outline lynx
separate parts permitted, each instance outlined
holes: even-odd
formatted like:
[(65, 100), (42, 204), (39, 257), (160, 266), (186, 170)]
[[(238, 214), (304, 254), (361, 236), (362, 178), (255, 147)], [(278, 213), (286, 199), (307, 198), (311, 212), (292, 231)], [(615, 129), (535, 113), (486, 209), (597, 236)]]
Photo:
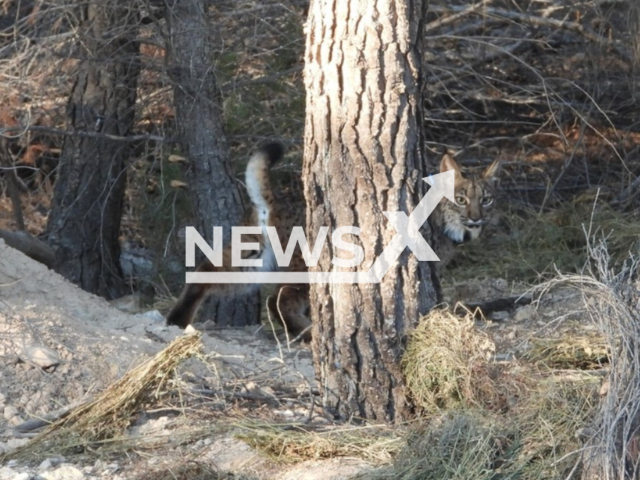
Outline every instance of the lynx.
[[(455, 203), (443, 199), (434, 212), (435, 226), (443, 236), (437, 252), (443, 262), (450, 260), (456, 245), (477, 239), (487, 225), (493, 222), (495, 199), (500, 164), (497, 160), (479, 177), (465, 178), (452, 156), (446, 154), (441, 161), (440, 172), (455, 170)], [(272, 143), (265, 146), (252, 156), (246, 168), (246, 185), (252, 208), (243, 224), (276, 227), (281, 245), (287, 245), (293, 226), (305, 226), (305, 208), (303, 200), (274, 195), (269, 178), (269, 169), (283, 156), (283, 146), (277, 143)], [(272, 316), (285, 326), (291, 337), (299, 337), (305, 341), (311, 340), (309, 308), (309, 285), (279, 285), (275, 295), (268, 297), (267, 306)], [(185, 328), (191, 324), (203, 300), (210, 295), (221, 297), (237, 295), (260, 289), (260, 284), (187, 284), (167, 318), (167, 324)], [(228, 246), (223, 252), (223, 266), (217, 267), (205, 260), (196, 271), (208, 272), (221, 271), (272, 271), (276, 268), (275, 259), (271, 245), (263, 229), (263, 235), (247, 235), (245, 241), (258, 243), (261, 247), (256, 251), (246, 251), (254, 258), (261, 258), (263, 265), (261, 269), (250, 267), (231, 267), (231, 250)], [(300, 249), (296, 248), (288, 271), (305, 271), (306, 267)]]
[[(276, 198), (270, 184), (269, 169), (282, 158), (284, 150), (280, 143), (269, 143), (253, 155), (248, 163), (245, 174), (246, 187), (252, 207), (243, 225), (259, 226), (263, 227), (263, 234), (249, 235), (243, 236), (243, 242), (259, 243), (259, 250), (243, 252), (251, 255), (248, 258), (262, 258), (262, 267), (231, 267), (231, 247), (224, 248), (222, 266), (218, 267), (206, 260), (196, 270), (201, 272), (232, 271), (274, 271), (276, 267), (275, 257), (265, 229), (268, 225), (276, 227), (281, 245), (287, 245), (293, 227), (297, 225), (304, 226), (304, 203), (280, 196)], [(308, 293), (308, 285), (280, 285), (276, 290), (276, 294), (268, 299), (267, 305), (272, 315), (285, 326), (292, 337), (299, 336), (306, 341), (310, 340), (310, 327)], [(208, 296), (229, 297), (256, 291), (260, 288), (260, 284), (186, 284), (177, 302), (167, 317), (167, 324), (186, 328), (193, 320), (203, 300)], [(299, 247), (292, 257), (288, 271), (304, 271), (306, 268)]]
[(443, 199), (434, 212), (435, 227), (440, 231), (442, 239), (438, 246), (437, 252), (442, 264), (446, 264), (455, 255), (455, 246), (478, 239), (486, 227), (495, 223), (497, 219), (495, 208), (500, 169), (501, 165), (499, 160), (494, 161), (480, 176), (472, 176), (468, 178), (462, 175), (460, 167), (451, 155), (447, 154), (442, 158), (440, 165), (440, 173), (451, 170), (455, 171), (455, 203)]

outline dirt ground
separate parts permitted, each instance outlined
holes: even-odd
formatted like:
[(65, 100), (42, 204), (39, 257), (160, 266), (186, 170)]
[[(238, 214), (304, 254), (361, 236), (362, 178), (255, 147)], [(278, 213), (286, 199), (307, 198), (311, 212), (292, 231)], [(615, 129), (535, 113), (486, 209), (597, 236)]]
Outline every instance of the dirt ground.
[[(12, 428), (32, 418), (40, 418), (102, 390), (134, 365), (163, 349), (183, 332), (175, 327), (166, 327), (160, 313), (126, 314), (115, 308), (103, 299), (82, 291), (58, 275), (0, 242), (0, 414), (0, 453), (28, 442), (30, 436), (18, 433)], [(230, 390), (238, 396), (268, 396), (275, 391), (299, 392), (303, 395), (315, 388), (311, 353), (307, 346), (294, 345), (289, 348), (274, 341), (263, 328), (206, 330), (202, 338), (208, 362), (189, 360), (182, 371), (182, 379), (190, 389), (215, 391)], [(82, 478), (125, 479), (165, 462), (180, 462), (189, 457), (212, 463), (222, 470), (235, 470), (259, 479), (344, 478), (368, 466), (360, 460), (338, 459), (312, 462), (284, 469), (263, 457), (229, 433), (205, 438), (185, 450), (172, 448), (146, 459), (137, 458), (87, 464), (67, 463), (61, 458), (52, 458), (38, 465), (19, 465), (13, 462), (0, 468), (0, 478), (30, 478), (37, 474), (44, 478)], [(189, 421), (185, 416), (168, 409), (169, 415), (146, 413), (131, 430), (131, 434), (163, 434), (170, 438), (172, 428)], [(293, 421), (308, 417), (309, 411), (283, 402), (281, 408), (273, 408), (269, 416), (274, 419)], [(54, 366), (44, 369), (35, 364), (40, 360), (29, 355), (37, 347), (45, 347)], [(233, 410), (233, 404), (215, 403), (218, 410)]]
[[(215, 329), (210, 323), (199, 326), (203, 329), (204, 358), (188, 360), (181, 368), (180, 391), (202, 398), (199, 402), (185, 402), (198, 407), (195, 416), (169, 405), (143, 413), (129, 431), (130, 436), (166, 437), (167, 447), (154, 450), (153, 454), (81, 460), (54, 457), (32, 464), (10, 463), (0, 467), (0, 479), (29, 478), (79, 478), (126, 479), (164, 465), (181, 464), (191, 459), (255, 479), (345, 479), (374, 466), (362, 460), (353, 458), (318, 459), (288, 466), (267, 458), (236, 437), (238, 430), (232, 426), (247, 414), (235, 401), (253, 401), (250, 416), (272, 422), (327, 422), (308, 399), (317, 394), (310, 348), (303, 345), (287, 346), (281, 337), (277, 342), (267, 328)], [(33, 418), (43, 418), (101, 391), (133, 366), (163, 349), (183, 331), (165, 326), (163, 317), (156, 311), (133, 314), (121, 311), (103, 299), (82, 291), (58, 275), (0, 242), (0, 442), (0, 451), (8, 451), (27, 442), (32, 434), (19, 432), (14, 428)], [(582, 299), (577, 292), (560, 290), (532, 304), (492, 312), (487, 320), (478, 323), (497, 344), (496, 361), (515, 361), (525, 353), (535, 338), (561, 336), (570, 331), (583, 333), (588, 328), (582, 320)], [(449, 302), (502, 298), (522, 293), (524, 288), (499, 279), (449, 285), (445, 293)], [(186, 446), (172, 446), (172, 434), (180, 429), (204, 425), (213, 420), (228, 422), (230, 428), (221, 433), (212, 433)]]

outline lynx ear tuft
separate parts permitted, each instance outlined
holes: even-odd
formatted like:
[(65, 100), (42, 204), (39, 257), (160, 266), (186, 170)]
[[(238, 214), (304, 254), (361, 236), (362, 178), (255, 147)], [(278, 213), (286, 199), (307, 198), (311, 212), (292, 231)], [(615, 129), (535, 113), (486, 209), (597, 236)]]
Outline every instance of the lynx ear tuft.
[(440, 172), (443, 173), (447, 171), (454, 170), (456, 179), (462, 178), (461, 170), (454, 158), (450, 153), (446, 153), (443, 157), (440, 164)]
[(499, 182), (499, 176), (501, 168), (501, 160), (497, 159), (482, 173), (483, 178), (491, 182), (496, 186)]

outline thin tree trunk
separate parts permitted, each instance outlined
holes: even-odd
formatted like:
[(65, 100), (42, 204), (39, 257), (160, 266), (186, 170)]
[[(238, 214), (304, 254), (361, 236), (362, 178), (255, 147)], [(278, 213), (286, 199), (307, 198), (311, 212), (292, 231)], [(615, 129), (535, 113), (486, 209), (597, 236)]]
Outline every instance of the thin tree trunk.
[[(241, 224), (244, 212), (240, 194), (230, 166), (228, 147), (222, 126), (220, 96), (213, 69), (211, 37), (211, 28), (206, 19), (205, 0), (167, 0), (167, 20), (169, 28), (168, 51), (167, 61), (170, 75), (174, 85), (174, 103), (176, 111), (176, 126), (182, 150), (189, 160), (186, 176), (196, 219), (194, 227), (211, 243), (213, 226), (223, 226), (227, 243), (230, 238), (230, 227)], [(214, 318), (217, 324), (240, 326), (259, 323), (260, 296), (255, 294), (231, 299), (210, 299), (201, 310), (200, 316)]]
[[(129, 152), (128, 144), (101, 138), (70, 136), (65, 139), (60, 162), (60, 173), (55, 187), (53, 204), (47, 228), (48, 243), (56, 250), (57, 263), (56, 271), (86, 290), (110, 298), (117, 297), (125, 293), (125, 284), (120, 273), (118, 240), (126, 175), (125, 162)], [(69, 127), (80, 132), (98, 132), (121, 136), (129, 135), (133, 124), (139, 63), (136, 36), (138, 21), (137, 9), (123, 0), (115, 0), (107, 2), (96, 2), (81, 6), (84, 22), (80, 30), (80, 56), (85, 57), (73, 87), (68, 106)]]
[[(305, 75), (307, 94), (304, 170), (308, 235), (313, 236), (323, 226), (335, 227), (353, 225), (361, 228), (361, 244), (365, 252), (365, 259), (358, 269), (366, 272), (396, 232), (386, 222), (384, 211), (410, 212), (422, 197), (425, 166), (421, 133), (422, 103), (422, 22), (426, 15), (427, 0), (373, 0), (368, 2), (312, 0), (309, 12)], [(400, 364), (407, 333), (436, 302), (436, 290), (432, 284), (432, 264), (419, 261), (406, 251), (379, 284), (336, 285), (316, 284), (311, 286), (311, 311), (314, 328), (312, 345), (317, 376), (322, 387), (324, 406), (343, 419), (358, 417), (379, 421), (397, 421), (410, 416)], [(331, 258), (336, 251), (331, 247), (324, 250), (316, 271), (332, 271)]]
[(0, 165), (4, 170), (7, 188), (12, 205), (17, 230), (21, 231), (25, 231), (25, 225), (17, 176), (15, 166), (11, 160), (8, 143), (5, 138), (0, 138)]

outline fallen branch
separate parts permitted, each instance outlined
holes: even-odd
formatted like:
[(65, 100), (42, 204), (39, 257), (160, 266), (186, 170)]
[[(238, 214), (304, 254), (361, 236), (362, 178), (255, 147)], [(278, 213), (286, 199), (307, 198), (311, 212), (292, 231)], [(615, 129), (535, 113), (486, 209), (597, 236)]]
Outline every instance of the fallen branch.
[[(425, 25), (424, 29), (425, 33), (429, 33), (431, 31), (443, 26), (454, 22), (464, 17), (476, 12), (481, 9), (486, 7), (492, 0), (483, 0), (480, 2), (470, 6), (459, 12), (444, 18), (440, 18)], [(429, 6), (429, 10), (438, 12), (439, 8)]]
[(74, 402), (64, 407), (42, 416), (42, 418), (36, 418), (28, 420), (19, 425), (14, 427), (14, 431), (21, 434), (33, 432), (47, 426), (65, 417), (74, 409), (93, 400), (93, 396)]
[(168, 143), (177, 143), (177, 140), (172, 137), (165, 137), (157, 135), (140, 135), (120, 136), (97, 132), (63, 130), (49, 127), (29, 125), (23, 125), (12, 127), (0, 128), (0, 137), (11, 138), (16, 138), (21, 136), (28, 131), (47, 133), (54, 135), (82, 137), (89, 138), (99, 138), (124, 142), (154, 141)]
[(18, 231), (16, 232), (0, 229), (0, 238), (3, 239), (8, 246), (20, 251), (30, 258), (50, 268), (54, 267), (56, 260), (54, 251), (47, 245), (35, 237), (25, 230)]
[(503, 311), (530, 304), (532, 301), (532, 296), (521, 295), (523, 296), (514, 296), (501, 298), (497, 298), (489, 300), (476, 302), (459, 302), (456, 306), (454, 314), (459, 310), (463, 310), (474, 314), (474, 317), (478, 316), (476, 312), (486, 315), (496, 311)]
[(67, 455), (93, 447), (122, 436), (142, 407), (157, 400), (172, 378), (178, 365), (186, 359), (198, 354), (202, 349), (201, 334), (180, 336), (163, 350), (126, 374), (100, 394), (92, 401), (82, 404), (54, 423), (50, 424), (43, 432), (27, 444), (0, 456), (0, 463), (5, 462), (10, 458), (32, 460), (49, 456), (54, 452), (58, 454)]

